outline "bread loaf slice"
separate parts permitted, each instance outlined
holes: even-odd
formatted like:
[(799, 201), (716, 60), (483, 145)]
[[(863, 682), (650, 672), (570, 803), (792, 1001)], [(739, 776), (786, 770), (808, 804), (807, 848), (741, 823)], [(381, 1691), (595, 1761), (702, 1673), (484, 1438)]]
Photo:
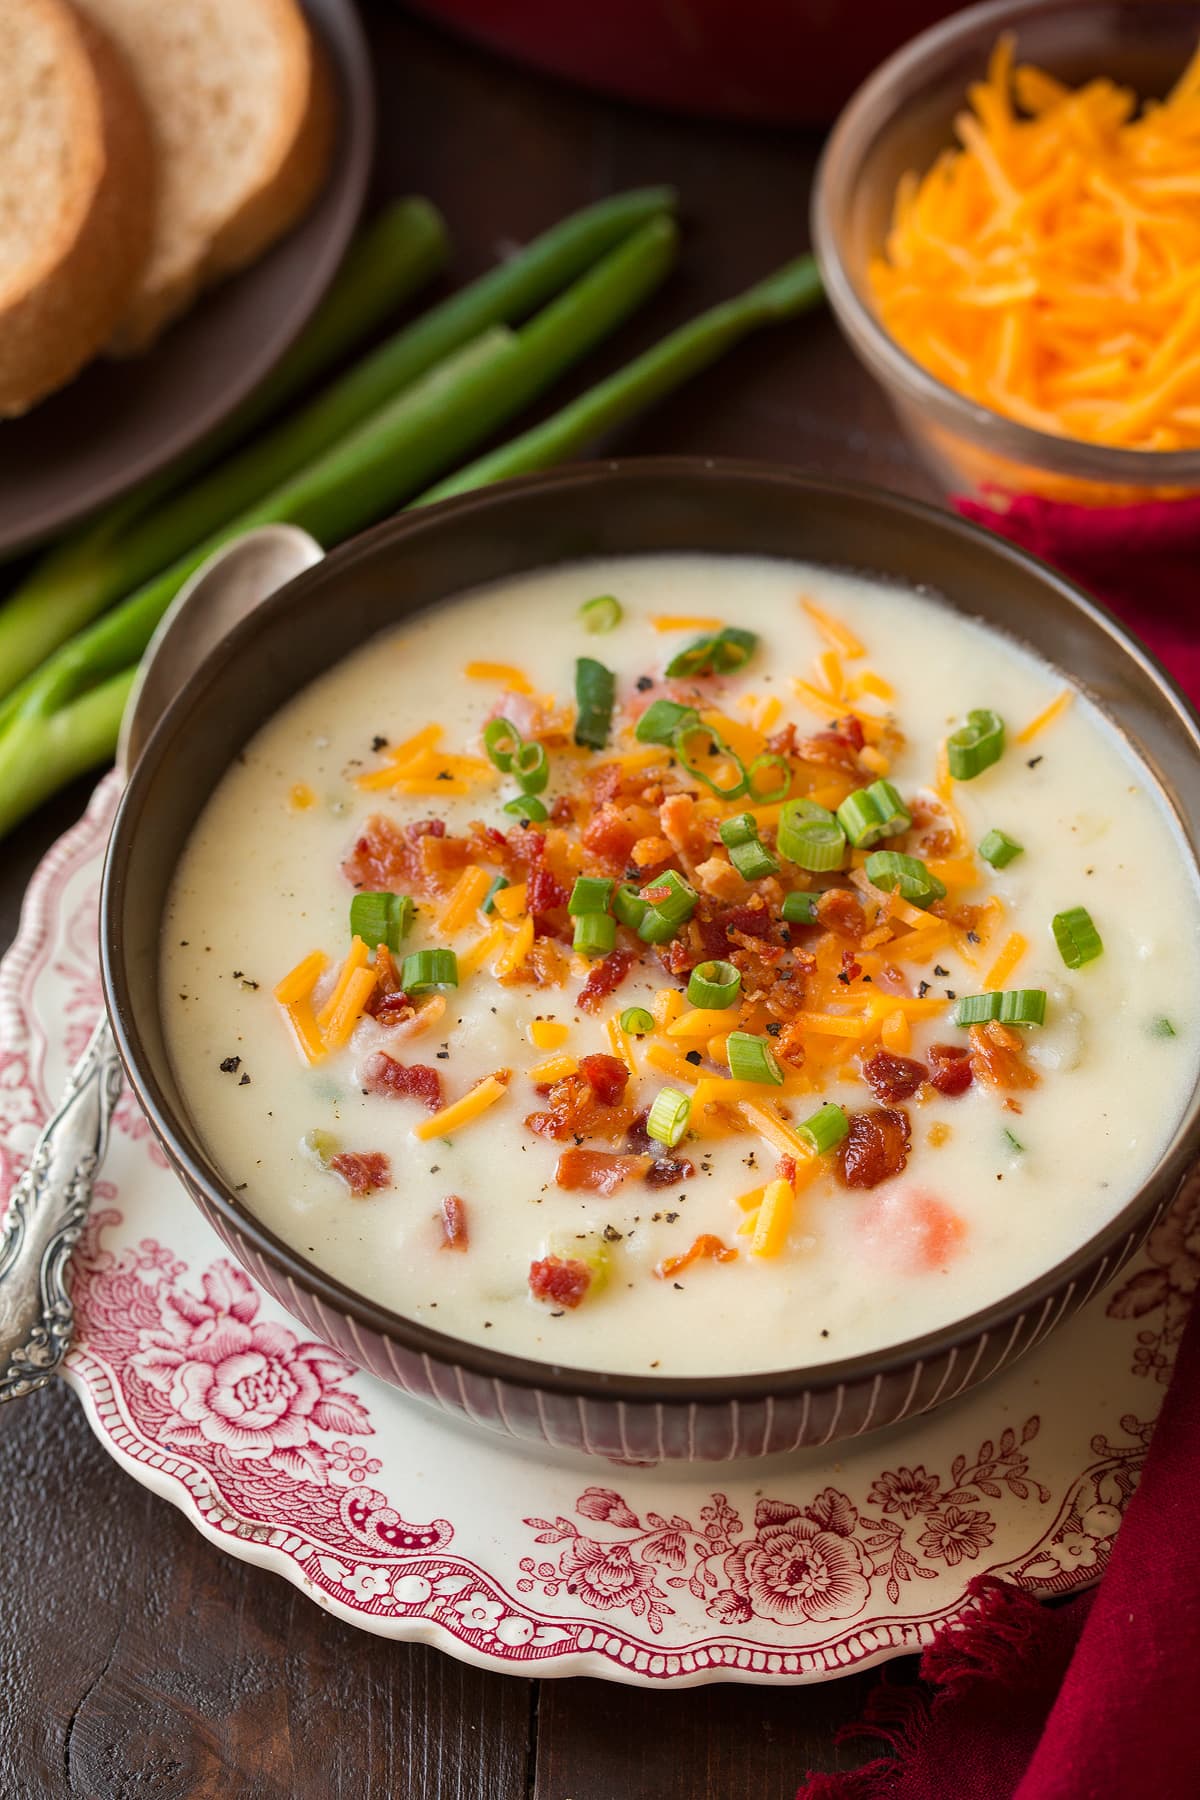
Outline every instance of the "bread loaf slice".
[(148, 263), (110, 347), (120, 354), (144, 349), (205, 284), (252, 261), (307, 210), (324, 180), (330, 155), (333, 121), (330, 82), (297, 0), (78, 0), (88, 15), (113, 37), (130, 62), (151, 116), (160, 162), (161, 195), (155, 240)]
[(0, 7), (0, 416), (15, 416), (67, 381), (105, 344), (125, 310), (148, 257), (155, 212), (155, 170), (149, 125), (136, 88), (121, 57), (100, 31), (63, 0), (4, 0)]

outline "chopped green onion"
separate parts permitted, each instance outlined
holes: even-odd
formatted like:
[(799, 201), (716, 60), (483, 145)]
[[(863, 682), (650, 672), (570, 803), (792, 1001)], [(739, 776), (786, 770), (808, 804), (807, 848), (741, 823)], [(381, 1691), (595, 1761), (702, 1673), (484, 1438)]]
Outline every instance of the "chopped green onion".
[(645, 942), (658, 943), (669, 941), (690, 917), (698, 901), (698, 894), (676, 871), (669, 869), (641, 890), (639, 897), (647, 907), (638, 927), (639, 934)]
[(581, 606), (579, 617), (586, 631), (591, 634), (604, 634), (614, 629), (620, 622), (623, 616), (623, 610), (619, 601), (613, 595), (602, 595), (589, 600)]
[(322, 1163), (327, 1165), (331, 1158), (338, 1152), (339, 1142), (334, 1134), (321, 1128), (313, 1128), (304, 1135), (303, 1144)]
[(407, 993), (416, 993), (436, 987), (457, 987), (459, 979), (457, 957), (454, 951), (438, 948), (412, 952), (404, 958), (401, 973), (401, 987)]
[(632, 883), (624, 882), (616, 888), (612, 901), (612, 909), (618, 922), (634, 930), (639, 928), (649, 908), (648, 903), (642, 899), (636, 887)]
[(782, 857), (811, 872), (823, 872), (841, 867), (845, 852), (846, 836), (837, 818), (826, 809), (806, 800), (792, 800), (783, 805), (777, 830), (777, 847)]
[(849, 1122), (844, 1109), (836, 1103), (827, 1102), (805, 1121), (796, 1127), (797, 1133), (812, 1147), (816, 1154), (824, 1154), (836, 1146), (848, 1134)]
[(1015, 1153), (1024, 1153), (1025, 1147), (1009, 1129), (1005, 1128), (1003, 1132), (1004, 1138), (1009, 1149)]
[(546, 821), (549, 816), (547, 809), (541, 800), (532, 795), (522, 794), (504, 804), (503, 810), (506, 814), (529, 820), (541, 822)]
[(991, 709), (976, 709), (968, 713), (966, 723), (947, 738), (948, 771), (955, 781), (971, 780), (1000, 759), (1005, 747), (1005, 731), (1003, 720)]
[(781, 910), (783, 919), (790, 923), (811, 924), (817, 922), (817, 908), (820, 897), (819, 892), (798, 890), (788, 894), (784, 899)]
[(780, 1086), (785, 1079), (784, 1072), (772, 1051), (769, 1039), (741, 1031), (730, 1033), (727, 1042), (727, 1057), (731, 1075), (735, 1079)]
[(686, 725), (700, 722), (696, 709), (665, 699), (659, 699), (652, 702), (638, 720), (634, 734), (638, 742), (673, 746), (677, 732)]
[(545, 1241), (546, 1257), (582, 1264), (592, 1277), (585, 1293), (589, 1299), (605, 1288), (612, 1276), (612, 1252), (609, 1244), (597, 1235), (590, 1233), (586, 1235), (573, 1233), (552, 1233)]
[(543, 744), (536, 742), (522, 742), (512, 759), (511, 769), (524, 793), (529, 794), (541, 793), (547, 785), (549, 772), (548, 756)]
[(1150, 1026), (1150, 1034), (1155, 1037), (1162, 1038), (1174, 1038), (1177, 1034), (1170, 1020), (1163, 1015), (1154, 1019)]
[(575, 880), (568, 904), (568, 913), (573, 916), (607, 912), (614, 887), (614, 880), (581, 876)]
[(610, 732), (615, 696), (615, 675), (605, 665), (591, 658), (579, 658), (576, 662), (575, 688), (577, 712), (574, 734), (574, 743), (598, 750), (606, 746)]
[(1067, 968), (1076, 969), (1093, 960), (1102, 953), (1103, 943), (1087, 909), (1083, 907), (1075, 907), (1055, 915), (1052, 921), (1052, 929), (1056, 944)]
[(508, 880), (504, 875), (498, 874), (493, 879), (490, 886), (481, 903), (480, 910), (486, 914), (493, 912), (495, 897), (498, 892), (509, 886)]
[(751, 813), (744, 812), (723, 820), (719, 827), (720, 838), (727, 848), (758, 841), (759, 829), (757, 821)]
[(726, 628), (718, 633), (696, 639), (677, 654), (666, 667), (666, 677), (691, 677), (730, 672), (745, 666), (759, 642), (755, 633), (737, 628)]
[(962, 1027), (993, 1021), (1008, 1025), (1030, 1026), (1044, 1024), (1047, 997), (1044, 990), (1006, 990), (1001, 992), (990, 992), (962, 997), (958, 1002), (954, 1016), (954, 1023)]
[[(675, 735), (673, 747), (680, 764), (688, 773), (708, 787), (718, 798), (735, 799), (745, 792), (747, 783), (747, 772), (740, 759), (717, 730), (701, 721), (698, 716), (693, 720), (687, 721), (678, 727)], [(737, 772), (737, 779), (730, 786), (722, 786), (712, 779), (693, 759), (690, 743), (697, 734), (709, 741), (709, 749), (700, 754), (726, 759), (732, 762)]]
[(900, 834), (911, 826), (911, 815), (891, 782), (880, 780), (863, 789), (857, 790), (846, 798), (838, 808), (836, 816), (852, 846), (857, 849), (870, 849), (883, 838)]
[(720, 960), (712, 960), (696, 965), (691, 972), (687, 988), (687, 1000), (692, 1007), (722, 1009), (732, 1006), (737, 1001), (741, 987), (741, 974), (733, 964)]
[(646, 1126), (647, 1135), (654, 1141), (673, 1147), (680, 1141), (686, 1129), (691, 1105), (691, 1097), (677, 1089), (667, 1086), (660, 1090), (650, 1109)]
[(619, 1022), (621, 1030), (630, 1035), (641, 1037), (653, 1032), (656, 1025), (655, 1017), (647, 1008), (632, 1005), (621, 1013)]
[(978, 851), (981, 858), (995, 869), (1002, 869), (1023, 853), (1023, 846), (999, 829), (993, 829), (988, 831), (979, 844)]
[(482, 736), (484, 749), (493, 766), (504, 774), (512, 771), (515, 758), (525, 745), (518, 729), (506, 718), (494, 718), (485, 726)]
[[(747, 793), (757, 804), (771, 804), (784, 800), (790, 791), (792, 780), (792, 769), (786, 757), (778, 752), (764, 752), (755, 758), (747, 769)], [(773, 767), (780, 771), (780, 779), (775, 788), (761, 789), (755, 783), (760, 770)]]
[(780, 864), (761, 841), (756, 840), (751, 843), (735, 845), (729, 849), (730, 861), (744, 880), (753, 881), (776, 874)]
[(392, 952), (398, 951), (400, 942), (411, 927), (415, 909), (410, 897), (387, 892), (361, 892), (352, 897), (350, 908), (350, 935), (360, 937), (370, 950), (382, 943)]
[(573, 943), (574, 950), (588, 956), (605, 955), (615, 947), (616, 921), (611, 914), (603, 911), (589, 911), (576, 916)]
[(931, 873), (923, 861), (895, 851), (875, 851), (868, 855), (865, 866), (866, 877), (875, 886), (885, 891), (899, 890), (902, 898), (917, 907), (926, 908), (936, 900), (944, 898), (946, 893), (945, 885)]
[(883, 779), (878, 779), (864, 791), (875, 807), (884, 823), (884, 836), (894, 836), (910, 830), (912, 823), (912, 816), (894, 785)]

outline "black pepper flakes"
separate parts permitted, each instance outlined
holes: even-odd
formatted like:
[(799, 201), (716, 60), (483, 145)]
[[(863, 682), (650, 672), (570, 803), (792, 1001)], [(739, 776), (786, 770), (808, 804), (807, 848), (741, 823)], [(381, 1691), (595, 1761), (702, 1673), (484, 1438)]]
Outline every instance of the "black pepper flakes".
[(373, 752), (377, 754), (387, 747), (389, 741), (387, 737), (377, 733), (371, 740), (371, 748)]
[(645, 692), (650, 690), (654, 685), (654, 679), (646, 675), (637, 678), (636, 687), (639, 692)]
[(238, 1084), (239, 1087), (249, 1085), (251, 1078), (247, 1072), (243, 1072), (240, 1077)]
[(949, 969), (935, 963), (933, 970), (935, 976), (941, 978), (947, 977), (950, 973)]
[(240, 1066), (241, 1060), (240, 1056), (236, 1055), (232, 1055), (225, 1058), (220, 1062), (219, 1067), (221, 1072), (230, 1073), (236, 1072)]
[(918, 997), (924, 999), (929, 992), (931, 985), (928, 981), (922, 980), (919, 984), (918, 993)]
[(1028, 760), (1027, 765), (1030, 769), (1036, 768), (1043, 760), (1043, 756), (1039, 754)]
[(693, 1066), (699, 1066), (702, 1061), (702, 1053), (696, 1050), (686, 1053), (685, 1060)]
[(766, 1023), (765, 1030), (768, 1035), (777, 1036), (782, 1032), (782, 1020), (771, 1020)]

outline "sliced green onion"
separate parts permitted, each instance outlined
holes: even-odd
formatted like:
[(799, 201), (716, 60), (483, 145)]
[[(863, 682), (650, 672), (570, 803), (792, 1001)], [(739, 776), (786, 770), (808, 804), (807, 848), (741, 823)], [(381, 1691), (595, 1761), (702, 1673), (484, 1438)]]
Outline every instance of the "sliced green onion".
[(754, 881), (778, 873), (779, 863), (767, 848), (759, 840), (753, 843), (733, 846), (729, 852), (730, 860), (741, 876), (748, 881)]
[(619, 1022), (621, 1030), (627, 1034), (640, 1037), (652, 1033), (657, 1025), (654, 1016), (647, 1008), (632, 1005), (621, 1013)]
[(541, 822), (547, 820), (549, 816), (547, 809), (541, 800), (532, 795), (522, 794), (504, 804), (503, 809), (504, 813), (521, 818)]
[(1005, 731), (1003, 720), (991, 709), (976, 709), (968, 713), (966, 723), (947, 738), (948, 773), (957, 781), (971, 780), (1000, 759), (1005, 747)]
[(624, 882), (616, 888), (612, 901), (612, 909), (618, 922), (634, 930), (638, 930), (649, 908), (648, 903), (642, 899), (636, 887), (632, 883)]
[(313, 1128), (304, 1135), (303, 1144), (321, 1163), (327, 1165), (331, 1158), (339, 1151), (339, 1141), (334, 1134), (320, 1128)]
[(1015, 1153), (1024, 1153), (1025, 1147), (1009, 1129), (1005, 1128), (1003, 1132), (1004, 1138), (1009, 1149)]
[(504, 875), (498, 874), (493, 879), (490, 886), (481, 903), (480, 910), (485, 913), (491, 913), (494, 909), (495, 896), (500, 891), (509, 886), (509, 881)]
[(880, 779), (870, 785), (864, 792), (875, 807), (884, 825), (883, 836), (894, 836), (910, 830), (912, 823), (912, 816), (896, 788), (888, 780)]
[[(673, 747), (680, 764), (688, 773), (708, 787), (718, 798), (734, 799), (746, 792), (747, 772), (740, 759), (717, 730), (697, 718), (683, 723), (676, 731)], [(703, 754), (731, 761), (737, 771), (736, 779), (731, 785), (722, 786), (703, 770), (693, 758), (690, 741), (698, 735), (707, 739), (710, 747)]]
[(811, 872), (821, 872), (835, 869), (841, 866), (845, 854), (846, 836), (837, 818), (826, 809), (806, 800), (792, 800), (783, 805), (777, 830), (777, 847), (782, 857)]
[(1163, 1015), (1152, 1020), (1150, 1027), (1150, 1035), (1160, 1038), (1174, 1038), (1177, 1034), (1175, 1029), (1170, 1020)]
[(824, 1154), (833, 1148), (847, 1136), (849, 1128), (848, 1118), (843, 1108), (837, 1103), (827, 1102), (796, 1128), (798, 1134), (810, 1145), (817, 1154)]
[(737, 1001), (741, 987), (741, 974), (735, 966), (724, 960), (712, 960), (696, 965), (691, 972), (687, 988), (687, 1000), (692, 1007), (722, 1009), (732, 1006)]
[(990, 829), (979, 844), (978, 851), (981, 858), (991, 866), (997, 869), (1002, 869), (1023, 853), (1023, 846), (1000, 829)]
[(820, 897), (819, 892), (798, 890), (788, 894), (784, 899), (781, 910), (783, 919), (790, 923), (811, 924), (817, 922), (817, 908)]
[(723, 820), (719, 827), (720, 838), (727, 848), (758, 841), (759, 831), (758, 822), (750, 812), (744, 812)]
[(1083, 907), (1075, 907), (1055, 915), (1052, 921), (1052, 929), (1056, 944), (1067, 968), (1076, 969), (1093, 960), (1102, 953), (1103, 943), (1087, 909)]
[(700, 722), (696, 709), (665, 699), (659, 699), (652, 702), (638, 720), (634, 734), (638, 742), (673, 746), (677, 732), (686, 725)]
[(457, 987), (459, 978), (456, 952), (437, 947), (411, 953), (404, 958), (401, 973), (401, 986), (406, 993), (416, 993), (436, 987)]
[(732, 1032), (727, 1039), (727, 1057), (732, 1079), (781, 1086), (785, 1078), (783, 1070), (773, 1053), (769, 1039), (744, 1032)]
[(1009, 1025), (1031, 1026), (1044, 1024), (1047, 997), (1044, 990), (1007, 990), (1000, 992), (990, 992), (962, 997), (958, 1002), (953, 1020), (959, 1027), (995, 1021)]
[(413, 901), (407, 896), (399, 896), (390, 892), (361, 892), (352, 897), (350, 908), (350, 935), (360, 937), (370, 950), (382, 943), (392, 952), (398, 951), (400, 942), (411, 927), (415, 910)]
[(536, 742), (522, 742), (512, 759), (511, 770), (525, 794), (536, 794), (542, 792), (547, 785), (549, 772), (548, 756), (543, 744)]
[[(755, 758), (747, 769), (747, 793), (757, 804), (771, 804), (784, 800), (790, 791), (792, 780), (792, 770), (787, 758), (779, 752), (764, 752)], [(779, 781), (774, 788), (764, 789), (757, 786), (757, 778), (761, 770), (769, 768), (779, 769)]]
[(650, 1108), (646, 1126), (647, 1134), (651, 1139), (673, 1148), (681, 1139), (686, 1129), (691, 1105), (691, 1097), (677, 1089), (668, 1086), (661, 1089)]
[(610, 732), (615, 696), (615, 675), (606, 666), (592, 658), (579, 658), (576, 662), (575, 688), (577, 712), (574, 734), (574, 743), (599, 750), (606, 746)]
[(616, 921), (610, 913), (599, 911), (588, 911), (575, 917), (573, 949), (587, 956), (605, 955), (615, 947)]
[(658, 943), (669, 941), (690, 917), (698, 901), (698, 894), (676, 871), (669, 869), (641, 890), (640, 897), (647, 907), (638, 927), (639, 934), (645, 942)]
[(622, 621), (623, 609), (614, 595), (601, 595), (586, 602), (581, 606), (579, 616), (585, 630), (591, 634), (602, 634), (611, 631)]
[(931, 873), (922, 860), (894, 851), (875, 851), (868, 855), (865, 866), (866, 877), (875, 886), (885, 891), (898, 890), (904, 900), (920, 908), (927, 908), (935, 901), (945, 897), (946, 891), (945, 885)]
[(504, 774), (512, 771), (515, 758), (524, 746), (524, 740), (515, 725), (505, 718), (496, 718), (489, 721), (485, 727), (482, 736), (483, 745), (490, 762)]
[(696, 639), (677, 654), (666, 667), (666, 677), (692, 677), (729, 672), (741, 668), (748, 662), (758, 643), (757, 634), (737, 628), (726, 628), (718, 633)]
[(613, 880), (580, 876), (575, 880), (568, 904), (568, 912), (573, 916), (597, 913), (607, 913), (614, 886)]

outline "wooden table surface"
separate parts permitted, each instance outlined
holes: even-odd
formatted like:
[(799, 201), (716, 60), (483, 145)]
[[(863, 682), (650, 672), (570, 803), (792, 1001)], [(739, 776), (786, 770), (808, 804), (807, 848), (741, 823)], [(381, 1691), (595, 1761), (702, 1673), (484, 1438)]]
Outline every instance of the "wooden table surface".
[[(133, 1483), (98, 1447), (73, 1396), (58, 1387), (0, 1411), (0, 1542), (4, 1543), (0, 1642), (0, 1797), (17, 1800), (69, 1795), (105, 1800), (208, 1796), (229, 1800), (785, 1800), (807, 1770), (855, 1765), (864, 1749), (834, 1746), (835, 1730), (858, 1713), (871, 1675), (793, 1690), (717, 1685), (664, 1695), (582, 1680), (530, 1681), (482, 1673), (427, 1648), (387, 1643), (334, 1621), (281, 1579), (228, 1557), (202, 1539), (171, 1506)], [(661, 295), (577, 379), (582, 386), (690, 314), (741, 287), (804, 248), (816, 139), (656, 117), (566, 89), (492, 61), (406, 18), (386, 0), (366, 0), (381, 102), (377, 194), (427, 193), (445, 211), (455, 242), (454, 278), (472, 278), (510, 241), (526, 239), (572, 209), (617, 188), (666, 180), (681, 190), (686, 230), (680, 268)], [(619, 441), (623, 452), (705, 452), (762, 457), (920, 493), (929, 491), (883, 400), (849, 355), (828, 316), (817, 316), (748, 343)], [(82, 810), (87, 784), (78, 785), (6, 843), (0, 873), (0, 934), (10, 940), (27, 879), (47, 847)]]

